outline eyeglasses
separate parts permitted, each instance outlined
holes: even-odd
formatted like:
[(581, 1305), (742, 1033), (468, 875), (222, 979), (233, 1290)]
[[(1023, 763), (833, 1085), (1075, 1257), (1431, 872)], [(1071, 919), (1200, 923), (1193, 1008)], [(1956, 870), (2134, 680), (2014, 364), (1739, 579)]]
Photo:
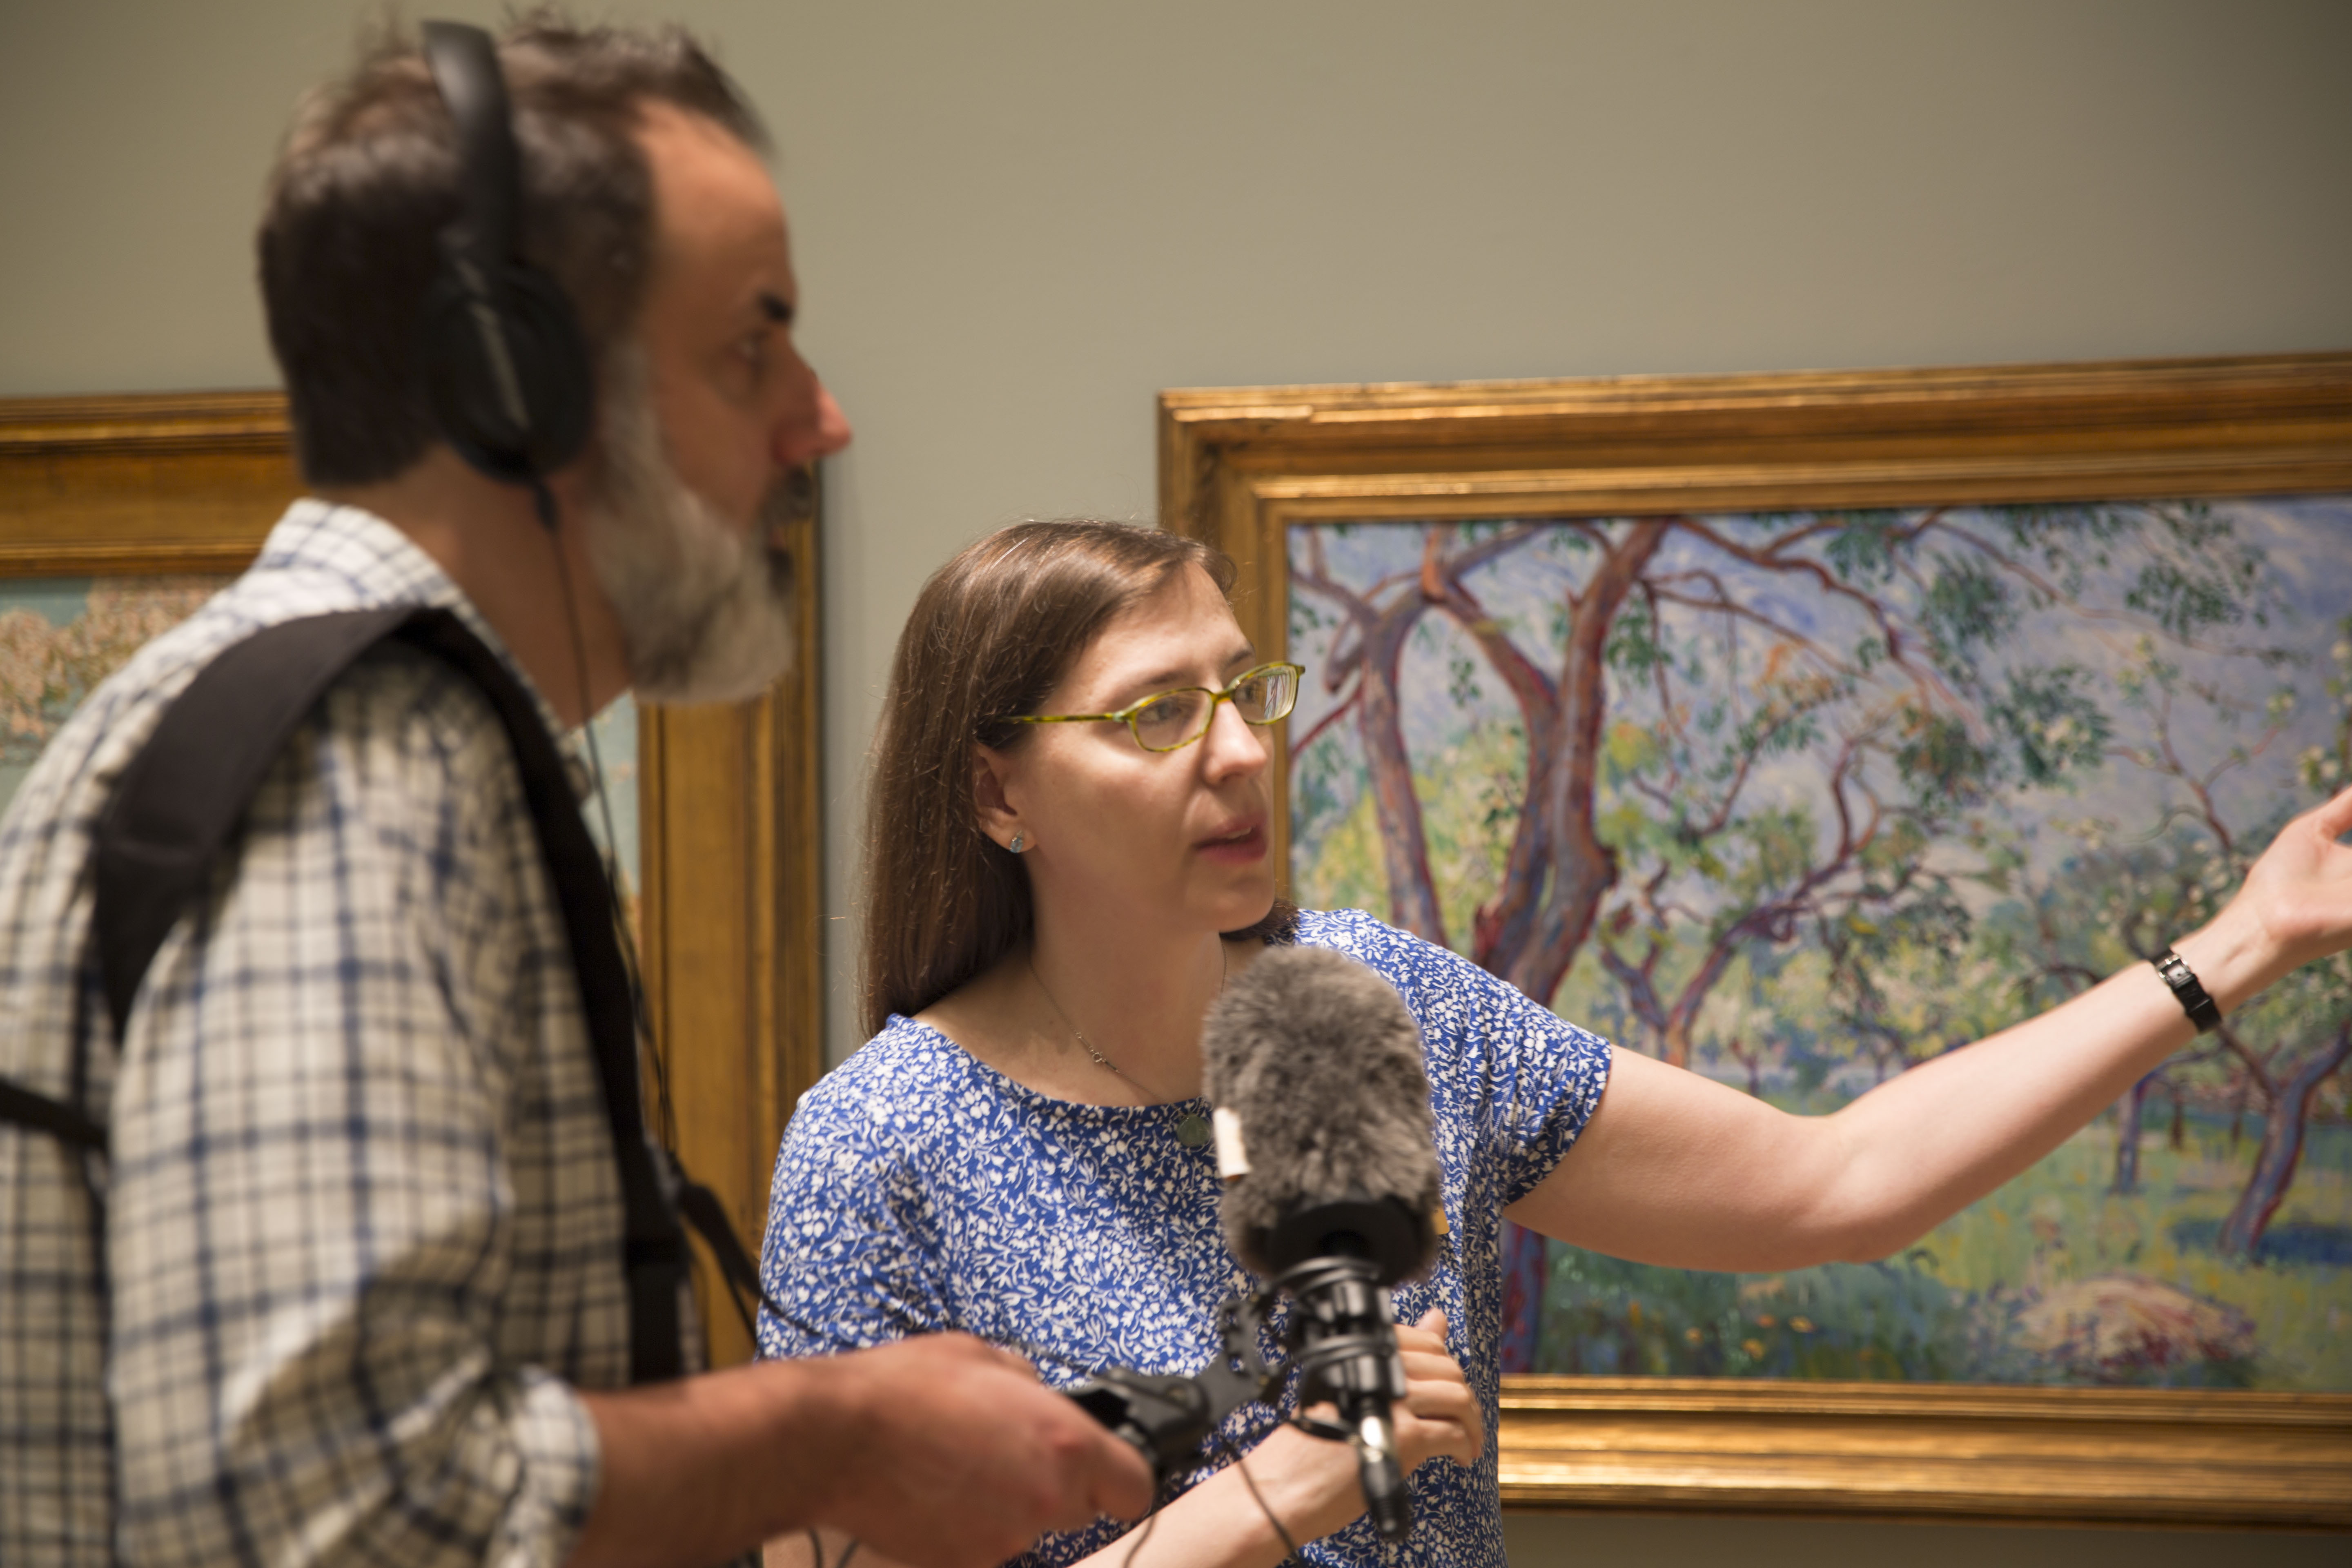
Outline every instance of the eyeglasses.
[(1126, 724), (1141, 748), (1157, 753), (1176, 751), (1200, 739), (1209, 729), (1219, 703), (1231, 701), (1245, 723), (1264, 728), (1287, 717), (1294, 708), (1303, 667), (1279, 661), (1261, 666), (1242, 674), (1224, 689), (1186, 688), (1156, 693), (1121, 710), (1103, 713), (1019, 716), (1010, 721), (1020, 723), (1118, 721)]

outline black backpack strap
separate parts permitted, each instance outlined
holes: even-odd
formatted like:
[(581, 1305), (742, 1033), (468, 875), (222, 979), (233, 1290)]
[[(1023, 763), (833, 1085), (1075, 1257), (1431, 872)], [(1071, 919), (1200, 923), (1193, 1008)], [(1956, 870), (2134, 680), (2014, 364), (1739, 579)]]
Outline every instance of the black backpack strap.
[(509, 737), (542, 855), (563, 918), (587, 1025), (603, 1084), (625, 1208), (625, 1264), (630, 1302), (631, 1381), (639, 1384), (677, 1377), (684, 1371), (681, 1308), (688, 1261), (686, 1239), (646, 1131), (640, 1098), (636, 1017), (615, 927), (616, 903), (602, 861), (580, 812), (569, 772), (530, 696), (505, 664), (449, 611), (434, 611), (416, 616), (399, 629), (398, 637), (445, 660), (472, 679), (487, 697)]
[(26, 1088), (6, 1078), (0, 1078), (0, 1121), (18, 1124), (48, 1133), (92, 1152), (105, 1153), (109, 1141), (107, 1131), (77, 1107)]
[[(635, 1015), (614, 927), (613, 893), (572, 791), (570, 775), (533, 700), (507, 666), (450, 611), (400, 606), (311, 616), (263, 629), (215, 658), (168, 709), (147, 744), (125, 771), (99, 825), (93, 935), (109, 1009), (120, 1035), (147, 968), (167, 933), (207, 887), (215, 866), (271, 764), (329, 686), (365, 650), (392, 635), (450, 664), (484, 693), (507, 732), (564, 924), (607, 1110), (624, 1205), (633, 1382), (660, 1381), (683, 1372), (681, 1302), (688, 1262), (683, 1230), (645, 1127), (639, 1094)], [(79, 1141), (105, 1132), (74, 1109), (10, 1086), (27, 1104), (23, 1117), (0, 1100), (0, 1118), (29, 1121)]]
[(411, 605), (287, 621), (256, 633), (216, 656), (169, 706), (148, 742), (121, 774), (98, 826), (94, 864), (93, 937), (110, 1019), (120, 1038), (147, 967), (173, 926), (205, 890), (221, 850), (299, 723), (352, 660), (415, 613)]
[[(402, 606), (285, 623), (247, 638), (217, 656), (167, 708), (156, 730), (118, 780), (96, 830), (92, 938), (110, 1015), (119, 1038), (143, 974), (174, 922), (206, 884), (218, 852), (295, 726), (352, 659), (414, 612)], [(0, 1078), (0, 1120), (44, 1131), (103, 1157), (109, 1132), (87, 1110), (88, 1028), (77, 1005), (70, 1100), (58, 1100)]]

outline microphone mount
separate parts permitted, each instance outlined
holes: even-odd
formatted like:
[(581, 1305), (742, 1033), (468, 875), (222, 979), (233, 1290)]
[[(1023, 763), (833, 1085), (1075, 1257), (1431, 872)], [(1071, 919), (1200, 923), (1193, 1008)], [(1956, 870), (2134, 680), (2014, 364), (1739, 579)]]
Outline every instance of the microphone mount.
[[(1300, 1378), (1298, 1399), (1302, 1413), (1294, 1424), (1316, 1436), (1350, 1443), (1357, 1452), (1360, 1482), (1369, 1511), (1382, 1540), (1402, 1540), (1412, 1530), (1411, 1506), (1396, 1445), (1392, 1412), (1408, 1392), (1381, 1266), (1375, 1258), (1333, 1252), (1299, 1262), (1277, 1276), (1272, 1287), (1296, 1301), (1289, 1336)], [(1337, 1425), (1303, 1414), (1307, 1406), (1327, 1401), (1337, 1405), (1342, 1421)]]
[[(1299, 1413), (1288, 1423), (1318, 1438), (1349, 1443), (1355, 1448), (1367, 1508), (1382, 1540), (1402, 1540), (1412, 1530), (1410, 1500), (1398, 1455), (1391, 1411), (1408, 1392), (1381, 1261), (1335, 1249), (1288, 1268), (1255, 1298), (1230, 1297), (1220, 1310), (1220, 1350), (1204, 1369), (1188, 1376), (1113, 1368), (1100, 1370), (1066, 1392), (1103, 1426), (1136, 1447), (1152, 1466), (1156, 1488), (1198, 1458), (1219, 1426), (1244, 1403), (1276, 1404), (1282, 1381), (1297, 1373)], [(1270, 1367), (1257, 1348), (1265, 1313), (1276, 1295), (1289, 1296), (1296, 1304), (1285, 1342), (1290, 1359)], [(1307, 1407), (1328, 1402), (1338, 1407), (1339, 1423), (1306, 1414)]]
[(1153, 1467), (1155, 1486), (1162, 1488), (1172, 1474), (1196, 1458), (1216, 1428), (1244, 1403), (1275, 1403), (1284, 1373), (1281, 1368), (1269, 1368), (1258, 1347), (1263, 1317), (1259, 1299), (1229, 1298), (1220, 1310), (1220, 1350), (1202, 1371), (1190, 1375), (1154, 1374), (1120, 1367), (1102, 1370), (1065, 1391), (1103, 1426), (1135, 1447)]

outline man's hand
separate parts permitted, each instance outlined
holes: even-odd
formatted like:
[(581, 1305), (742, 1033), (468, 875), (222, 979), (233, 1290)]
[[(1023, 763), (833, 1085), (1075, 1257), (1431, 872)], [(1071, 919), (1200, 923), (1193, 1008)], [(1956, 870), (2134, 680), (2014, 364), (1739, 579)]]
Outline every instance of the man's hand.
[(924, 1568), (982, 1568), (1023, 1551), (1044, 1531), (1075, 1528), (1105, 1512), (1133, 1519), (1150, 1508), (1152, 1481), (1142, 1458), (1065, 1396), (1044, 1387), (1027, 1362), (966, 1335), (933, 1335), (834, 1357), (765, 1363), (624, 1392), (578, 1394), (597, 1426), (603, 1465), (597, 1500), (571, 1559), (571, 1568), (636, 1568), (636, 1564), (716, 1563), (772, 1538), (825, 1525), (872, 1544), (877, 1554)]
[(818, 1501), (817, 1521), (842, 1530), (888, 1557), (926, 1568), (978, 1568), (1020, 1552), (1045, 1531), (1076, 1529), (1106, 1513), (1132, 1520), (1150, 1507), (1153, 1482), (1144, 1459), (1066, 1397), (1045, 1387), (1024, 1359), (963, 1334), (923, 1336), (818, 1363), (840, 1380), (847, 1408), (831, 1484)]

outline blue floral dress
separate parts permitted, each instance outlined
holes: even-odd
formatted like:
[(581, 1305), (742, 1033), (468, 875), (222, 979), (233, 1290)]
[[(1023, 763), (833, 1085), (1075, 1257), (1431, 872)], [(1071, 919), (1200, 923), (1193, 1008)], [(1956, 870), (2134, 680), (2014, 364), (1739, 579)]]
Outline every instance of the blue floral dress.
[[(1219, 1304), (1256, 1286), (1223, 1243), (1213, 1150), (1180, 1143), (1175, 1124), (1202, 1101), (1145, 1107), (1093, 1106), (1050, 1099), (1000, 1075), (928, 1026), (898, 1017), (803, 1098), (779, 1154), (762, 1258), (763, 1283), (791, 1321), (762, 1312), (760, 1348), (770, 1358), (826, 1353), (954, 1329), (1022, 1351), (1058, 1386), (1110, 1364), (1178, 1374), (1199, 1370), (1215, 1350)], [(1535, 1188), (1565, 1154), (1602, 1095), (1610, 1047), (1458, 956), (1354, 910), (1299, 914), (1296, 941), (1346, 952), (1381, 973), (1402, 993), (1424, 1037), (1449, 1234), (1429, 1275), (1393, 1292), (1400, 1322), (1444, 1308), (1453, 1352), (1485, 1412), (1486, 1448), (1473, 1469), (1433, 1458), (1411, 1477), (1414, 1529), (1394, 1564), (1504, 1563), (1496, 1461), (1501, 1296), (1500, 1211)], [(1315, 1563), (1372, 1565), (1382, 1561), (1370, 1521), (1361, 1518), (1303, 1550)], [(1063, 1564), (1097, 1551), (1130, 1527), (1105, 1519), (1088, 1530), (1043, 1538), (1024, 1563)], [(1274, 1419), (1264, 1407), (1244, 1406), (1226, 1432), (1243, 1448)], [(1264, 1349), (1275, 1353), (1286, 1319), (1276, 1313)], [(1179, 1484), (1195, 1484), (1217, 1467), (1207, 1463)]]

